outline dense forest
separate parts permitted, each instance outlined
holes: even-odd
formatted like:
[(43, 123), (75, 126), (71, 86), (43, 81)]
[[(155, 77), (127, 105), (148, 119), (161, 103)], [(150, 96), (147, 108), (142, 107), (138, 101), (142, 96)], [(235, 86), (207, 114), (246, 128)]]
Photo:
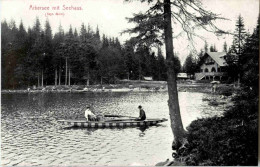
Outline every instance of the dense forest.
[[(78, 85), (101, 84), (115, 83), (121, 79), (129, 79), (134, 80), (141, 79), (145, 76), (153, 77), (154, 80), (167, 80), (165, 60), (160, 47), (156, 48), (154, 52), (149, 46), (141, 45), (136, 45), (134, 41), (130, 39), (122, 45), (117, 37), (109, 37), (104, 34), (101, 36), (98, 26), (94, 29), (89, 25), (82, 24), (78, 33), (77, 28), (70, 27), (68, 32), (64, 32), (61, 24), (57, 32), (53, 35), (51, 26), (48, 20), (46, 20), (43, 28), (38, 18), (36, 18), (33, 26), (25, 29), (22, 20), (17, 28), (15, 21), (11, 20), (8, 24), (6, 20), (1, 23), (2, 67), (1, 65), (2, 83), (2, 89), (13, 89), (30, 87), (34, 85), (40, 87), (48, 85)], [(177, 56), (175, 59), (176, 63), (175, 67), (178, 72), (181, 68), (180, 60)]]

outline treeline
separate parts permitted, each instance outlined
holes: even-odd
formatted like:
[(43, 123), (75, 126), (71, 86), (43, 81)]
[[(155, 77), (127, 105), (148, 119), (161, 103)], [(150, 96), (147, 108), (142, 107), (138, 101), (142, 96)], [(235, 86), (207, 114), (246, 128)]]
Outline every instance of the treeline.
[[(43, 29), (38, 18), (36, 18), (34, 25), (26, 30), (21, 20), (18, 28), (13, 20), (8, 23), (5, 21), (1, 22), (1, 26), (2, 64), (1, 68), (2, 80), (2, 89), (8, 89), (23, 88), (34, 85), (38, 86), (53, 85), (71, 85), (78, 84), (85, 85), (94, 84), (115, 83), (120, 79), (130, 79), (134, 80), (141, 79), (145, 76), (153, 77), (154, 80), (166, 80), (166, 70), (165, 59), (162, 54), (161, 48), (158, 47), (156, 53), (151, 50), (146, 46), (136, 46), (132, 40), (128, 40), (122, 45), (117, 38), (109, 37), (103, 34), (101, 38), (98, 25), (95, 30), (89, 25), (82, 24), (78, 33), (77, 28), (70, 27), (68, 32), (64, 32), (62, 26), (60, 25), (57, 33), (53, 35), (51, 27), (47, 19)], [(179, 71), (181, 67), (179, 59), (175, 58), (176, 63), (175, 68)]]

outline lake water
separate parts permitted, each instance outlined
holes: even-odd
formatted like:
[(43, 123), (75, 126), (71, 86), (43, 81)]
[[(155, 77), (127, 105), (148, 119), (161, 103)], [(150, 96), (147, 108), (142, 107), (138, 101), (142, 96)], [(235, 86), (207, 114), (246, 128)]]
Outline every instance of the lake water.
[[(159, 162), (171, 157), (172, 152), (171, 147), (173, 137), (170, 125), (170, 120), (159, 125), (146, 128), (135, 127), (125, 128), (109, 128), (103, 129), (65, 128), (56, 121), (59, 119), (77, 119), (84, 118), (84, 110), (86, 105), (91, 105), (94, 109), (94, 111), (107, 114), (115, 114), (135, 116), (139, 115), (138, 105), (142, 105), (146, 112), (147, 118), (165, 118), (169, 119), (169, 112), (167, 103), (168, 97), (167, 92), (133, 92), (127, 93), (111, 92), (103, 93), (41, 93), (19, 94), (2, 94), (1, 111), (1, 165), (37, 166), (39, 165), (46, 166), (55, 165), (68, 166), (105, 165), (121, 166), (138, 165), (154, 165)], [(179, 92), (179, 98), (182, 118), (184, 127), (188, 126), (192, 121), (198, 118), (211, 116), (221, 114), (223, 110), (223, 106), (213, 107), (209, 106), (207, 101), (201, 100), (206, 94), (199, 93)]]

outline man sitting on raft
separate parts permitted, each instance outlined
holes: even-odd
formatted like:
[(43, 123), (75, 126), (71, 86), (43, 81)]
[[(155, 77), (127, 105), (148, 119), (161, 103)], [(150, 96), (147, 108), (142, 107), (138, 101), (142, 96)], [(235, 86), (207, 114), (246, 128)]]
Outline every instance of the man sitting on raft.
[(96, 115), (91, 111), (89, 106), (87, 106), (87, 109), (85, 111), (85, 117), (87, 120), (88, 121), (96, 121), (97, 119)]
[(146, 119), (146, 115), (144, 110), (143, 110), (141, 105), (139, 105), (138, 108), (140, 111), (139, 117), (135, 120), (142, 121)]
[(99, 121), (104, 120), (104, 116), (100, 114), (98, 115), (95, 114), (91, 111), (89, 106), (87, 106), (87, 109), (85, 111), (85, 117), (87, 120), (88, 121)]

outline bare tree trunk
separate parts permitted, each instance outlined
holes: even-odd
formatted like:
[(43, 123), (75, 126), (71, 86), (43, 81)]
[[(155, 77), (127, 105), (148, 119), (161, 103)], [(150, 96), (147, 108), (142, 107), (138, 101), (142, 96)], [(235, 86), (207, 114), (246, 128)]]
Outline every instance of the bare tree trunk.
[(57, 67), (55, 70), (55, 86), (57, 86)]
[(164, 26), (165, 38), (166, 56), (167, 76), (168, 76), (167, 81), (168, 89), (169, 99), (168, 101), (171, 124), (172, 131), (174, 136), (173, 149), (177, 149), (183, 144), (185, 136), (185, 132), (183, 126), (180, 113), (179, 103), (178, 96), (176, 79), (176, 75), (174, 69), (174, 62), (173, 41), (172, 35), (171, 14), (171, 9), (170, 0), (164, 0), (164, 18), (165, 28)]
[(42, 81), (41, 85), (43, 88), (43, 77), (44, 79), (43, 74), (43, 69), (42, 71)]
[(87, 81), (87, 86), (89, 86), (89, 79), (90, 75), (89, 70), (88, 68)]
[(140, 57), (139, 60), (139, 82), (141, 79), (141, 68)]
[(61, 85), (61, 71), (59, 67), (59, 85)]
[(68, 84), (70, 87), (70, 67), (69, 70), (69, 77), (68, 80), (69, 78)]
[(159, 69), (158, 72), (159, 70), (158, 77), (159, 81), (161, 81), (161, 71), (160, 64), (158, 65)]
[(67, 85), (67, 56), (66, 58), (66, 63), (65, 76), (65, 85)]
[(38, 88), (40, 85), (40, 77), (39, 79), (40, 75), (39, 77), (39, 71), (38, 73)]
[[(239, 51), (238, 62), (238, 66), (240, 69), (241, 65), (240, 67), (241, 52), (241, 44), (240, 46), (241, 42), (241, 28), (239, 25), (239, 34), (237, 35), (239, 35), (238, 39), (239, 49), (238, 47)], [(240, 85), (240, 78), (241, 74), (240, 76), (241, 72), (241, 71), (239, 68), (238, 79), (238, 88)]]

